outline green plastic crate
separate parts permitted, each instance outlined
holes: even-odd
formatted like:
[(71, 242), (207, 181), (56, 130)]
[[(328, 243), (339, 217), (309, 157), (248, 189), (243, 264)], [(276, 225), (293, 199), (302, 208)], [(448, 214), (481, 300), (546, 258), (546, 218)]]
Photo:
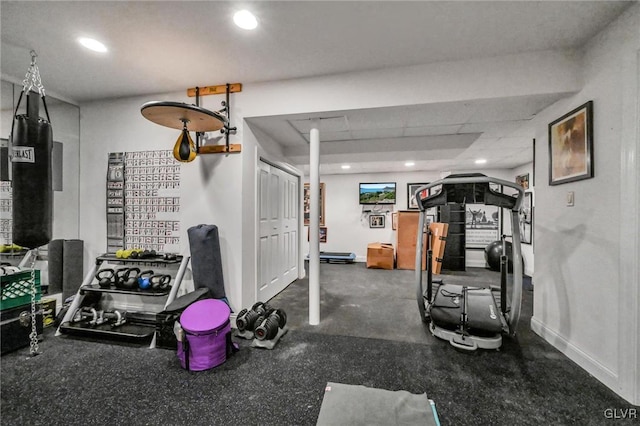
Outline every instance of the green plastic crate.
[[(1, 290), (0, 310), (3, 310), (31, 303), (31, 270), (24, 270), (13, 274), (0, 276)], [(41, 293), (40, 270), (36, 270), (34, 275), (36, 290), (36, 301), (40, 301), (41, 297)]]

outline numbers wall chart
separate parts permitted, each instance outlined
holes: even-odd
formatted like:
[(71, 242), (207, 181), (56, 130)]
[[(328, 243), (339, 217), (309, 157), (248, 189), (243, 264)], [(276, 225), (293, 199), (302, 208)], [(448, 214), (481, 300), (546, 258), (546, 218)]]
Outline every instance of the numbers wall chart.
[(178, 252), (180, 248), (180, 164), (173, 159), (172, 151), (158, 151), (128, 152), (124, 154), (124, 208), (125, 248), (139, 248), (161, 252)]

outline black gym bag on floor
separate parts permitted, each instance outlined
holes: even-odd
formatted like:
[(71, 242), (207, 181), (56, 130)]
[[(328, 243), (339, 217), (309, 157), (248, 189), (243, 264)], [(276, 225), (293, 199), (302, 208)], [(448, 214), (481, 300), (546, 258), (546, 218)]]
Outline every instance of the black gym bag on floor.
[(160, 348), (177, 350), (177, 340), (174, 331), (175, 320), (178, 320), (182, 312), (193, 303), (199, 300), (212, 298), (208, 288), (201, 288), (175, 299), (165, 310), (157, 314), (156, 319), (156, 347)]

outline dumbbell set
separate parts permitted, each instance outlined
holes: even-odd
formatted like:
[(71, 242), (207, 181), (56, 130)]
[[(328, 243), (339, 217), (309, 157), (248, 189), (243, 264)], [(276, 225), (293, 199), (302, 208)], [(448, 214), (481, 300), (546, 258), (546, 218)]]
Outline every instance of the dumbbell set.
[(115, 310), (111, 311), (97, 310), (92, 307), (82, 307), (77, 310), (71, 322), (85, 322), (91, 326), (96, 326), (109, 323), (113, 327), (117, 327), (126, 323), (126, 312)]
[(164, 291), (170, 288), (171, 276), (166, 274), (155, 274), (153, 270), (142, 270), (137, 267), (127, 267), (114, 270), (110, 268), (101, 269), (96, 273), (95, 277), (98, 281), (98, 286), (103, 289), (108, 289), (112, 287), (124, 290), (133, 290), (138, 289), (156, 291)]
[(257, 302), (249, 309), (242, 309), (238, 314), (236, 318), (236, 325), (241, 337), (252, 334), (258, 341), (271, 340), (277, 336), (279, 331), (285, 327), (287, 319), (286, 312), (281, 309), (274, 309), (266, 303), (261, 302)]
[(173, 260), (177, 260), (177, 255), (173, 253), (158, 253), (154, 250), (147, 250), (139, 248), (134, 248), (132, 249), (121, 249), (116, 251), (115, 254), (116, 258), (121, 259), (150, 259)]

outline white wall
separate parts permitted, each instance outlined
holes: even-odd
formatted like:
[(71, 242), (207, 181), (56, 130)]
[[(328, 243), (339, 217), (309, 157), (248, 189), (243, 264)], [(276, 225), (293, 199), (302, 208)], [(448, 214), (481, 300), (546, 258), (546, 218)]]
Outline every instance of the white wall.
[(266, 83), (246, 84), (236, 99), (240, 106), (237, 114), (246, 117), (383, 107), (457, 101), (475, 99), (489, 99), (498, 97), (556, 93), (573, 93), (581, 88), (581, 81), (578, 77), (580, 69), (580, 56), (571, 51), (544, 51), (514, 55), (386, 69)]
[[(537, 145), (536, 162), (536, 213), (535, 224), (536, 256), (533, 329), (597, 378), (631, 402), (640, 403), (639, 345), (638, 246), (638, 169), (639, 139), (638, 92), (640, 36), (640, 5), (635, 5), (589, 43), (584, 55), (583, 72), (584, 87), (579, 93), (558, 103), (539, 114), (535, 120)], [(548, 185), (548, 123), (589, 100), (594, 102), (594, 128), (595, 178), (556, 186)], [(575, 207), (564, 206), (567, 191), (575, 192)]]
[[(86, 251), (85, 264), (88, 268), (95, 257), (106, 251), (106, 215), (105, 185), (108, 152), (118, 152), (172, 149), (181, 131), (160, 126), (145, 119), (140, 112), (141, 105), (152, 100), (168, 100), (194, 103), (193, 99), (187, 98), (185, 93), (169, 93), (142, 97), (138, 97), (101, 102), (88, 103), (82, 106), (82, 142), (80, 180), (82, 213), (80, 219), (80, 228)], [(183, 164), (181, 168), (181, 227), (180, 231), (181, 245), (180, 252), (186, 254), (190, 253), (187, 232), (188, 227), (200, 224), (218, 225), (226, 293), (235, 311), (240, 310), (242, 270), (242, 228), (241, 203), (242, 181), (239, 173), (242, 169), (242, 154), (226, 155), (212, 155), (199, 156), (191, 163)], [(220, 99), (205, 99), (205, 108), (218, 109), (218, 105), (211, 105)], [(220, 136), (217, 132), (206, 135), (211, 138)], [(231, 139), (233, 144), (237, 136)]]

